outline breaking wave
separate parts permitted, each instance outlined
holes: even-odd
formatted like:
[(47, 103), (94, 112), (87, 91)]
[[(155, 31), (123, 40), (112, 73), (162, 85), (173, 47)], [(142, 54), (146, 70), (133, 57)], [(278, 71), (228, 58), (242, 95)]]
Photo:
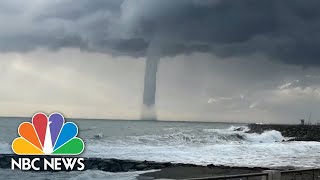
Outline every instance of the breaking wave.
[(128, 136), (126, 140), (134, 142), (140, 144), (149, 144), (149, 143), (161, 145), (164, 144), (172, 144), (176, 145), (187, 144), (191, 144), (189, 145), (195, 144), (199, 145), (204, 144), (229, 144), (254, 143), (263, 143), (280, 142), (286, 139), (279, 132), (274, 130), (265, 132), (261, 134), (253, 133), (246, 133), (249, 129), (245, 126), (233, 126), (227, 129), (205, 129), (201, 132), (183, 131), (169, 134), (157, 135), (132, 136)]
[(316, 142), (281, 142), (286, 139), (277, 131), (267, 131), (261, 134), (251, 133), (246, 133), (249, 129), (245, 126), (235, 126), (225, 129), (186, 129), (178, 127), (167, 128), (163, 134), (154, 134), (138, 136), (109, 137), (105, 135), (103, 139), (95, 140), (91, 139), (88, 143), (85, 155), (92, 157), (102, 157), (139, 160), (146, 160), (162, 162), (189, 163), (203, 165), (211, 164), (233, 166), (264, 167), (294, 166), (297, 167), (319, 167), (320, 158), (320, 143)]
[[(245, 126), (233, 126), (227, 129), (204, 129), (201, 131), (180, 130), (180, 132), (174, 132), (174, 129), (170, 129), (173, 133), (162, 134), (156, 135), (158, 134), (135, 136), (126, 136), (121, 139), (116, 139), (112, 137), (107, 137), (103, 140), (108, 144), (112, 144), (116, 143), (117, 145), (140, 144), (147, 144), (156, 146), (167, 145), (196, 145), (221, 144), (232, 144), (255, 143), (264, 143), (281, 142), (285, 140), (285, 139), (280, 132), (274, 130), (265, 132), (261, 134), (251, 133), (246, 133), (249, 129)], [(96, 139), (101, 139), (106, 137), (102, 134), (95, 135)]]

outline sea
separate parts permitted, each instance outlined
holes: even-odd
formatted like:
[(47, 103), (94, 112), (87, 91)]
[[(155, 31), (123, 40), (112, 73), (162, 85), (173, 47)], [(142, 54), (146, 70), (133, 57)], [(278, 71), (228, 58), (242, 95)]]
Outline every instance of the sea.
[[(231, 166), (262, 167), (276, 167), (287, 166), (303, 168), (320, 168), (320, 142), (303, 142), (287, 141), (292, 137), (283, 137), (280, 132), (274, 130), (265, 132), (261, 134), (250, 134), (245, 132), (249, 130), (246, 124), (218, 123), (186, 122), (150, 121), (124, 120), (105, 120), (83, 119), (68, 119), (65, 121), (73, 121), (79, 126), (79, 137), (85, 141), (85, 152), (80, 156), (89, 157), (114, 158), (122, 159), (143, 160), (163, 162), (186, 163), (190, 163), (200, 165), (205, 165), (209, 164)], [(19, 179), (23, 176), (25, 180), (46, 179), (106, 179), (133, 180), (140, 174), (145, 172), (136, 172), (114, 173), (92, 170), (80, 172), (32, 172), (0, 169), (0, 179)], [(12, 141), (18, 136), (17, 129), (20, 123), (26, 121), (31, 121), (31, 118), (16, 118), (0, 117), (0, 154), (12, 153), (11, 146)]]

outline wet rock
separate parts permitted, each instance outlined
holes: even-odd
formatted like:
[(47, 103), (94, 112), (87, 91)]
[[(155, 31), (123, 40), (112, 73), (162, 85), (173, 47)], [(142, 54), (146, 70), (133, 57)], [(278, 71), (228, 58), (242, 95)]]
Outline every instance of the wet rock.
[[(110, 172), (118, 172), (137, 171), (142, 171), (154, 169), (161, 169), (175, 167), (206, 167), (204, 166), (200, 166), (192, 164), (185, 164), (179, 163), (181, 164), (166, 162), (143, 161), (125, 160), (114, 159), (92, 158), (84, 158), (84, 163), (86, 167), (85, 170), (89, 170), (93, 169), (96, 170), (100, 170)], [(36, 158), (40, 158), (43, 162), (43, 158), (49, 159), (52, 158), (60, 158), (63, 156), (23, 156), (7, 154), (0, 154), (0, 168), (10, 169), (11, 167), (11, 158), (13, 158), (17, 160), (19, 158), (29, 158), (31, 159)], [(39, 170), (42, 171), (43, 169)], [(214, 165), (211, 166), (214, 167)], [(65, 169), (62, 170), (65, 171)]]
[(134, 168), (135, 164), (133, 163), (123, 163), (122, 166), (122, 170), (126, 172), (132, 170)]
[(251, 129), (246, 133), (258, 133), (260, 134), (266, 131), (273, 130), (279, 131), (284, 137), (294, 137), (294, 139), (289, 140), (291, 141), (295, 141), (293, 140), (300, 141), (320, 141), (320, 125), (281, 125), (263, 124), (250, 124), (247, 126)]
[(143, 164), (139, 164), (135, 166), (136, 171), (137, 170), (141, 170), (139, 171), (143, 170), (147, 170), (149, 166), (147, 164), (141, 163)]
[(116, 172), (122, 172), (121, 165), (119, 163), (115, 163), (113, 164), (112, 164), (108, 170), (106, 169), (101, 169), (105, 171)]
[(242, 127), (237, 127), (239, 128), (235, 128), (234, 131), (243, 131), (245, 129)]
[(0, 161), (0, 168), (9, 168), (10, 164), (9, 162), (4, 161)]

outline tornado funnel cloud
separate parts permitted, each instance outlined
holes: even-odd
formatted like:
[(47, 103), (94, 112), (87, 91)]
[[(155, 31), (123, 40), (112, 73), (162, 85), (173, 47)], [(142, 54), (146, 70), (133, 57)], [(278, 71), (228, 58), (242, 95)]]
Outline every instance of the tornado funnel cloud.
[(143, 104), (147, 106), (154, 106), (155, 104), (156, 87), (156, 83), (157, 77), (156, 79), (157, 74), (158, 62), (160, 60), (156, 59), (147, 59), (146, 62), (145, 74), (144, 81), (144, 89), (143, 100)]
[(155, 109), (156, 97), (156, 89), (157, 75), (158, 65), (160, 58), (161, 57), (155, 56), (148, 56), (145, 63), (145, 69), (144, 84), (143, 101), (142, 116), (141, 118), (145, 120), (157, 120), (157, 117)]

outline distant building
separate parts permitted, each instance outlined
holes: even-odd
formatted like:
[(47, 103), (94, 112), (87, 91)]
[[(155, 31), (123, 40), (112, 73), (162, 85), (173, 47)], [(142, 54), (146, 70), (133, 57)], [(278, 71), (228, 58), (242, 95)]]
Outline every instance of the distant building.
[(305, 120), (303, 119), (299, 120), (302, 122), (299, 124), (304, 125), (305, 124)]

